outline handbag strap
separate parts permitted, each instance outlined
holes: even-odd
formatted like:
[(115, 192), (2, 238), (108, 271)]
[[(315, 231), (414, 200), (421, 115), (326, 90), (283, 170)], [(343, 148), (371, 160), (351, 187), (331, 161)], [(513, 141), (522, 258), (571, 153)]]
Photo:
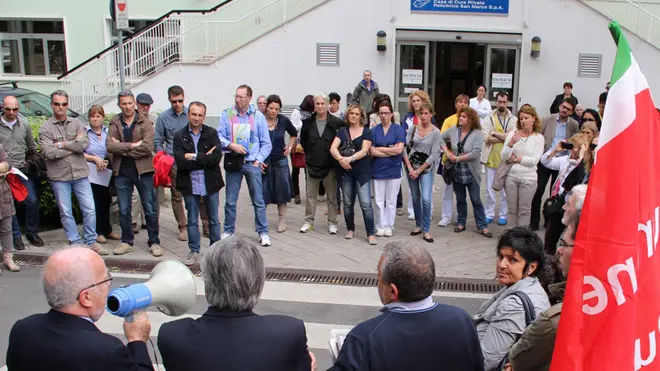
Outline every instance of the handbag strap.
[(473, 131), (472, 129), (466, 134), (462, 141), (460, 139), (461, 130), (457, 128), (459, 142), (457, 143), (458, 151), (457, 155), (459, 155), (463, 154), (463, 148), (465, 144), (466, 141)]
[(525, 316), (526, 327), (530, 325), (536, 319), (536, 315), (535, 310), (533, 304), (531, 300), (527, 294), (521, 291), (515, 291), (508, 294), (507, 296), (515, 296), (519, 298), (522, 302), (523, 308), (524, 308)]
[(414, 125), (412, 129), (410, 141), (409, 140), (408, 146), (412, 148), (413, 144), (413, 139), (415, 134), (416, 128), (418, 126)]

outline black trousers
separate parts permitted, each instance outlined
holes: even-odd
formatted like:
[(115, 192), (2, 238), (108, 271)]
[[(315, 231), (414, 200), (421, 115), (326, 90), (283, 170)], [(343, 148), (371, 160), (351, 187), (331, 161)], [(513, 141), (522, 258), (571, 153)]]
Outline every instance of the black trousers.
[(563, 212), (554, 215), (550, 217), (550, 220), (547, 220), (548, 224), (546, 230), (544, 238), (544, 247), (546, 254), (553, 256), (555, 255), (558, 243), (565, 229), (565, 227), (561, 221), (563, 217)]
[(91, 185), (96, 212), (96, 230), (97, 234), (106, 237), (112, 232), (112, 227), (110, 221), (110, 216), (111, 198), (109, 188), (104, 186), (92, 183)]
[(556, 171), (549, 169), (539, 162), (537, 168), (537, 187), (536, 192), (532, 201), (530, 227), (538, 229), (540, 224), (541, 204), (543, 195), (547, 186), (548, 180), (552, 179), (551, 186), (555, 182), (558, 176), (558, 171)]

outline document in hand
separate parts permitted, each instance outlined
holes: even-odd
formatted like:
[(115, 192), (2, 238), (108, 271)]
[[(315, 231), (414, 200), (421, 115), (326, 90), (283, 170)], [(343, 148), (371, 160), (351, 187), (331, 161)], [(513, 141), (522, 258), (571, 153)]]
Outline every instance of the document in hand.
[(348, 329), (332, 329), (331, 332), (331, 337), (329, 340), (329, 349), (333, 364), (337, 360), (339, 353), (350, 330)]

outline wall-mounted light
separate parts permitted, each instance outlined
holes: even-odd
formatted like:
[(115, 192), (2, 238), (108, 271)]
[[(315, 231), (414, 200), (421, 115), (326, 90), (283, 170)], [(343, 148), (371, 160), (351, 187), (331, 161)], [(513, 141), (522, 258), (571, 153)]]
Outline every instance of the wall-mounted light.
[(380, 51), (386, 51), (387, 49), (387, 41), (386, 37), (387, 35), (385, 31), (381, 30), (377, 32), (377, 50)]
[(540, 55), (541, 49), (541, 43), (542, 41), (540, 37), (536, 36), (534, 36), (531, 41), (531, 51), (530, 56), (533, 57), (537, 57)]

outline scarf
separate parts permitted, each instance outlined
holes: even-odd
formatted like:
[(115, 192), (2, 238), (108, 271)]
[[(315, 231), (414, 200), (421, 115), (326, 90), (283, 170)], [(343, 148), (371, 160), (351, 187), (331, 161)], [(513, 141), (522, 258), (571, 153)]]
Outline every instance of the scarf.
[(368, 92), (370, 92), (375, 88), (375, 84), (373, 80), (370, 80), (370, 84), (368, 86), (365, 80), (363, 79), (360, 83), (366, 87)]

